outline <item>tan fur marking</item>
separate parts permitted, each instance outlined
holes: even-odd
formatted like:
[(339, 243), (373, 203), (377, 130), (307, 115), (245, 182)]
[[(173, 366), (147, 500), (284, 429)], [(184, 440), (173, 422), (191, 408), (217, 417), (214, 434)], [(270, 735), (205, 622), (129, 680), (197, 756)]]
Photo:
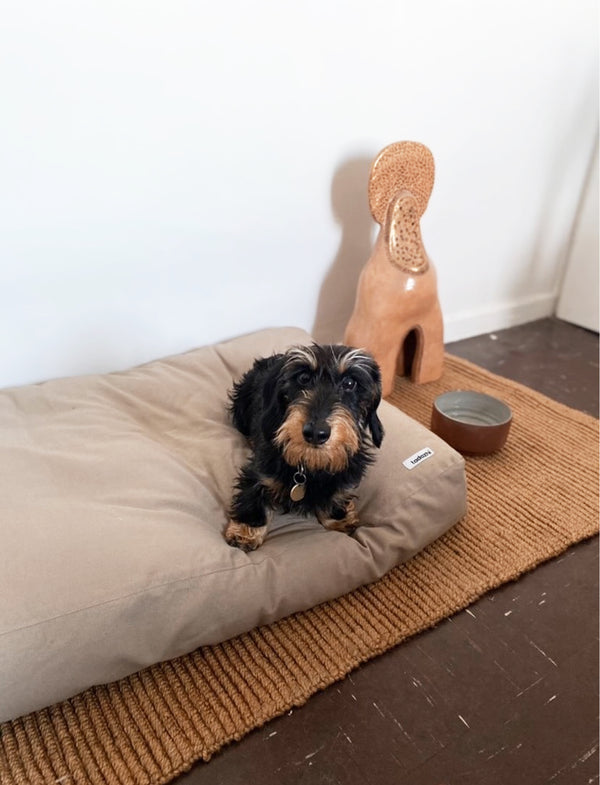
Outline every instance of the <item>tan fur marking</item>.
[(272, 500), (276, 503), (281, 503), (283, 500), (289, 493), (281, 482), (271, 477), (261, 477), (261, 484), (268, 490)]
[(348, 503), (346, 509), (346, 514), (345, 518), (338, 520), (332, 518), (328, 518), (322, 511), (317, 510), (316, 514), (319, 521), (323, 527), (329, 530), (351, 533), (359, 526), (359, 520), (354, 500), (352, 498)]
[(302, 405), (296, 404), (289, 407), (286, 418), (277, 431), (275, 436), (274, 443), (282, 450), (283, 456), (287, 463), (293, 466), (297, 465), (302, 461), (301, 454), (306, 445), (303, 435), (302, 430), (307, 420), (306, 418), (307, 412), (306, 407)]
[(257, 549), (264, 541), (267, 531), (268, 526), (256, 527), (251, 527), (246, 524), (230, 520), (225, 530), (224, 536), (228, 544), (239, 548), (245, 551), (251, 551)]
[(291, 466), (296, 466), (301, 463), (310, 471), (324, 470), (334, 472), (340, 472), (346, 468), (350, 457), (359, 451), (360, 441), (353, 418), (347, 410), (342, 407), (334, 407), (332, 414), (327, 420), (331, 429), (330, 439), (322, 445), (317, 446), (308, 444), (304, 438), (302, 430), (307, 421), (307, 406), (295, 404), (289, 408), (287, 417), (275, 435), (275, 444), (281, 448), (284, 460)]
[(360, 445), (359, 437), (354, 419), (348, 410), (341, 406), (334, 406), (331, 417), (328, 419), (332, 432), (330, 437), (330, 441), (333, 439), (338, 442), (344, 447), (349, 455), (353, 455), (358, 452)]

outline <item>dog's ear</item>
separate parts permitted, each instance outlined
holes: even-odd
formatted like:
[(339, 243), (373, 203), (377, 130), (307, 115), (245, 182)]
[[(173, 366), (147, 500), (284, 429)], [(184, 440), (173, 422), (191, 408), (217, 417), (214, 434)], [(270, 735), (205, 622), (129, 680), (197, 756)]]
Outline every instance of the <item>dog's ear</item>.
[(378, 449), (381, 445), (383, 440), (384, 432), (383, 426), (377, 414), (377, 405), (369, 413), (367, 419), (367, 424), (371, 432), (373, 443)]
[(370, 361), (367, 365), (372, 383), (372, 398), (366, 416), (366, 423), (371, 433), (373, 444), (378, 448), (381, 446), (384, 435), (384, 428), (377, 414), (378, 407), (381, 401), (382, 389), (381, 373), (378, 365), (372, 356), (369, 356)]
[(261, 422), (261, 429), (266, 440), (271, 441), (275, 433), (283, 421), (287, 405), (281, 386), (282, 376), (282, 370), (286, 357), (280, 353), (269, 358), (263, 378), (262, 395), (262, 402), (263, 412)]
[(241, 379), (235, 383), (232, 389), (229, 393), (230, 404), (229, 408), (232, 418), (234, 426), (245, 436), (249, 439), (251, 430), (252, 416), (252, 404), (256, 380), (258, 373), (258, 362), (256, 361), (251, 369), (245, 373)]

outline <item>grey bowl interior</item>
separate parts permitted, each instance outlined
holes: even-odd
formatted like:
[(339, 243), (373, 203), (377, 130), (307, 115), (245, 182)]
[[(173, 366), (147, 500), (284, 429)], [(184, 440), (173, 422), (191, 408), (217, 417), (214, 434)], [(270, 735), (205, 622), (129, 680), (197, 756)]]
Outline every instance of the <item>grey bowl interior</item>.
[(489, 395), (472, 391), (462, 391), (458, 390), (442, 394), (436, 399), (434, 405), (445, 416), (461, 423), (482, 426), (495, 426), (510, 422), (512, 415), (510, 408), (503, 402)]

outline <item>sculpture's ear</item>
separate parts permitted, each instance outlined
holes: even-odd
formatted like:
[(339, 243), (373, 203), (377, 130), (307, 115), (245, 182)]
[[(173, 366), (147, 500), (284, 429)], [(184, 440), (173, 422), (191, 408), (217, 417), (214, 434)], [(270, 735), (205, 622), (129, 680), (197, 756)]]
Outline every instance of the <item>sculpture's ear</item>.
[(389, 257), (393, 264), (406, 273), (420, 274), (426, 272), (429, 266), (429, 260), (424, 248), (421, 235), (417, 202), (413, 195), (408, 191), (402, 191), (391, 200), (388, 209), (384, 229), (387, 234), (387, 246)]

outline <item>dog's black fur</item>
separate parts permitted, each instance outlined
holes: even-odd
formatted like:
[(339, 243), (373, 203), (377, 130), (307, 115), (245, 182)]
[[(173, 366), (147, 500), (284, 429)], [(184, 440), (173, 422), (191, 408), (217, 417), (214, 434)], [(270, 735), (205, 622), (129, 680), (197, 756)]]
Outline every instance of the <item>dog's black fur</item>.
[[(381, 445), (384, 433), (376, 411), (381, 399), (381, 374), (375, 360), (368, 352), (340, 345), (313, 345), (293, 347), (285, 353), (256, 360), (253, 366), (234, 386), (230, 394), (233, 424), (248, 439), (253, 453), (238, 475), (225, 538), (229, 544), (247, 550), (255, 550), (264, 539), (272, 509), (315, 515), (326, 528), (352, 532), (358, 523), (351, 491), (357, 486), (374, 458), (373, 448)], [(297, 485), (303, 486), (300, 494), (290, 494)]]

